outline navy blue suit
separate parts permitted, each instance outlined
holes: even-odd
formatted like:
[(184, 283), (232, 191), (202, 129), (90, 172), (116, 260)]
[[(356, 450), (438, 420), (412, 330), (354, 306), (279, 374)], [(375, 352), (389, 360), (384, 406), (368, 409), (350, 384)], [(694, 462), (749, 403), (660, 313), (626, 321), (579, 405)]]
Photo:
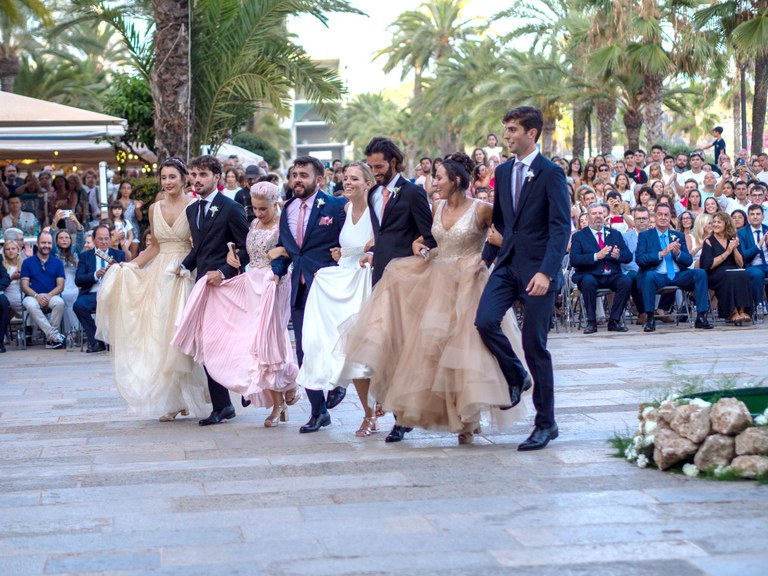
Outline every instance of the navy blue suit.
[[(481, 337), (498, 362), (510, 387), (521, 387), (526, 372), (500, 327), (502, 319), (510, 307), (519, 300), (524, 304), (525, 318), (522, 328), (522, 345), (535, 384), (533, 399), (537, 412), (535, 420), (536, 427), (547, 428), (554, 426), (554, 381), (551, 357), (546, 347), (556, 293), (561, 285), (561, 266), (570, 234), (570, 204), (564, 171), (539, 153), (530, 166), (531, 178), (525, 175), (517, 211), (513, 206), (511, 178), (514, 161), (499, 165), (495, 173), (496, 191), (493, 209), (493, 225), (504, 236), (501, 249), (487, 244), (483, 252), (483, 259), (489, 264), (496, 258), (496, 266), (482, 294), (475, 322)], [(548, 293), (533, 298), (526, 293), (526, 286), (538, 271), (550, 278)]]
[(435, 247), (436, 243), (431, 233), (432, 215), (425, 190), (401, 177), (396, 181), (397, 194), (388, 200), (380, 223), (373, 208), (373, 198), (379, 187), (374, 187), (369, 191), (368, 202), (375, 241), (373, 263), (372, 283), (375, 285), (382, 276), (389, 262), (395, 258), (412, 256), (412, 243), (420, 236), (424, 237), (424, 242), (430, 249)]
[[(748, 224), (738, 231), (739, 246), (738, 248), (741, 253), (749, 280), (753, 296), (754, 303), (757, 304), (764, 302), (764, 282), (766, 277), (768, 277), (768, 262), (763, 263), (760, 257), (760, 249), (758, 249), (756, 239), (750, 224)], [(768, 226), (762, 224), (760, 236), (761, 240), (768, 232)], [(753, 265), (754, 258), (757, 258), (757, 262)]]
[[(97, 283), (95, 276), (97, 269), (97, 258), (94, 250), (88, 250), (80, 253), (75, 279), (75, 283), (80, 289), (80, 293), (73, 306), (73, 310), (84, 330), (90, 346), (94, 347), (97, 343), (95, 337), (96, 325), (92, 315), (96, 312), (97, 302), (97, 292), (91, 292), (91, 288)], [(110, 248), (106, 252), (117, 262), (125, 262), (125, 255), (123, 251)]]
[[(276, 258), (271, 264), (275, 276), (282, 277), (287, 273), (289, 265), (293, 263), (291, 282), (291, 316), (295, 338), (297, 358), (300, 366), (303, 362), (302, 332), (305, 303), (315, 275), (320, 268), (337, 265), (330, 252), (332, 248), (339, 246), (339, 236), (347, 214), (344, 209), (347, 199), (330, 196), (321, 191), (316, 194), (309, 216), (301, 247), (299, 247), (288, 223), (288, 208), (292, 203), (302, 201), (295, 197), (289, 200), (285, 205), (281, 215), (278, 245), (284, 247), (290, 256)], [(312, 405), (312, 416), (318, 416), (326, 411), (325, 396), (322, 391), (306, 389), (307, 395)]]
[(694, 260), (688, 251), (684, 234), (668, 228), (669, 244), (679, 239), (680, 245), (680, 250), (678, 254), (670, 253), (680, 270), (670, 279), (667, 275), (653, 271), (663, 262), (658, 253), (662, 250), (657, 228), (652, 228), (643, 232), (639, 236), (635, 259), (640, 269), (639, 282), (643, 294), (644, 312), (651, 314), (655, 312), (656, 290), (666, 286), (675, 285), (687, 290), (695, 291), (697, 313), (702, 314), (708, 312), (708, 286), (707, 275), (704, 270), (691, 268)]
[(587, 323), (596, 324), (596, 307), (597, 289), (609, 289), (616, 292), (610, 314), (610, 320), (620, 324), (624, 310), (632, 288), (631, 278), (622, 274), (621, 265), (632, 261), (632, 254), (624, 241), (620, 232), (603, 227), (602, 231), (605, 246), (618, 247), (620, 255), (616, 259), (609, 253), (604, 259), (594, 260), (600, 249), (591, 228), (586, 228), (574, 234), (572, 238), (570, 257), (570, 261), (574, 268), (573, 278), (583, 295)]
[[(240, 262), (249, 262), (245, 243), (249, 227), (242, 206), (219, 192), (214, 197), (207, 211), (200, 219), (200, 227), (198, 223), (200, 201), (191, 203), (186, 207), (186, 216), (189, 224), (193, 247), (181, 264), (189, 271), (196, 270), (197, 280), (205, 276), (208, 271), (219, 271), (227, 279), (235, 276), (240, 272), (226, 263), (229, 242), (234, 243), (237, 249)], [(204, 365), (213, 411), (220, 411), (232, 405), (229, 390), (212, 378)]]

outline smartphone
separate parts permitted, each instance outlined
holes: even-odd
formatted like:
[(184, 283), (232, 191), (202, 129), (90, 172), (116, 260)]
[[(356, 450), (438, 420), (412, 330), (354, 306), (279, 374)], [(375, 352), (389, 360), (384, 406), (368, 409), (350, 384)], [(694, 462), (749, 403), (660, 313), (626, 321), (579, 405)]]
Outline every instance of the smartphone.
[(68, 219), (72, 214), (72, 210), (64, 210), (62, 211), (63, 215), (63, 218)]

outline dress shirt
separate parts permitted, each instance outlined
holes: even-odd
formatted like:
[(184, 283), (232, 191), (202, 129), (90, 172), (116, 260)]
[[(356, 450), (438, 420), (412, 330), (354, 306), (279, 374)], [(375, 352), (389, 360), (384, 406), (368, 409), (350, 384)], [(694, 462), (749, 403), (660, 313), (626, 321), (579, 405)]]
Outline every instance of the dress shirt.
[[(290, 230), (295, 240), (297, 238), (298, 222), (299, 212), (302, 200), (297, 198), (287, 207), (287, 219)], [(310, 214), (314, 204), (318, 192), (317, 191), (309, 197), (303, 200), (306, 204), (304, 215), (304, 220), (302, 224), (302, 237), (305, 242), (306, 240), (306, 232)]]
[[(373, 209), (380, 223), (382, 219), (382, 214), (381, 212), (383, 200), (383, 186), (379, 186), (372, 196)], [(387, 187), (390, 191), (390, 197), (388, 201), (392, 200), (391, 195), (401, 175), (398, 171), (394, 176), (392, 180), (387, 184)]]
[[(656, 228), (656, 231), (659, 237), (660, 251), (664, 249), (665, 244), (662, 241), (662, 237), (666, 235), (667, 238), (666, 247), (674, 241), (670, 234), (670, 230), (668, 229), (664, 232), (662, 232)], [(663, 256), (661, 262), (655, 269), (654, 271), (660, 274), (667, 275), (667, 263)], [(675, 276), (680, 270), (679, 266), (674, 259), (675, 256), (673, 252), (669, 252), (673, 259), (673, 265)]]
[[(765, 236), (765, 232), (760, 228), (755, 228), (750, 225), (749, 227), (750, 233), (757, 247), (757, 239), (756, 232), (760, 232), (760, 239), (762, 240), (763, 236)], [(754, 266), (762, 266), (763, 262), (760, 256), (759, 252), (755, 257), (750, 264)], [(763, 245), (762, 251), (766, 258), (766, 262), (768, 262), (768, 243)]]

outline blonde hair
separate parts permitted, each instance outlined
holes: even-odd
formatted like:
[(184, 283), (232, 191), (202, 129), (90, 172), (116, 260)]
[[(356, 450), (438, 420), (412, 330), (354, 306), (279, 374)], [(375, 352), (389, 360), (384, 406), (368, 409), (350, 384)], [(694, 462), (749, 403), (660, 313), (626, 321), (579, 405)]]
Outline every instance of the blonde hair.
[(704, 237), (704, 230), (705, 226), (711, 224), (712, 216), (706, 213), (703, 213), (695, 218), (694, 222), (693, 231), (693, 235), (696, 241), (699, 245), (703, 243)]
[(258, 182), (251, 186), (250, 191), (251, 198), (262, 199), (273, 204), (277, 204), (280, 199), (279, 189), (276, 185), (266, 181)]
[(355, 167), (361, 170), (364, 179), (368, 184), (373, 185), (375, 184), (375, 178), (370, 168), (367, 163), (358, 161), (348, 164), (343, 167), (343, 173), (346, 173), (347, 170), (352, 167)]
[[(23, 253), (22, 249), (17, 242), (9, 239), (4, 245), (2, 249), (2, 263), (7, 270), (11, 266), (16, 266), (17, 270), (21, 269), (23, 259)], [(15, 263), (6, 257), (5, 250), (5, 246), (10, 246), (12, 243), (16, 245), (17, 249), (17, 255)]]

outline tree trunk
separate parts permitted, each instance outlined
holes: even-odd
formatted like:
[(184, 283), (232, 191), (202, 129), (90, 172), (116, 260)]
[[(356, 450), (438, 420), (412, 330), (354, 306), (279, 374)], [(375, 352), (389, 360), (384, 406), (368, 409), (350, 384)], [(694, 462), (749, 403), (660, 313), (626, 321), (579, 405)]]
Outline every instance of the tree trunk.
[(734, 137), (732, 158), (736, 161), (738, 150), (742, 147), (741, 130), (741, 86), (739, 82), (734, 82), (733, 85), (732, 110), (734, 129)]
[(585, 115), (586, 107), (583, 105), (574, 105), (572, 110), (573, 118), (573, 133), (572, 148), (573, 158), (578, 158), (583, 159), (585, 147), (586, 129)]
[(658, 75), (647, 75), (644, 79), (644, 91), (645, 100), (644, 113), (647, 135), (647, 141), (649, 145), (660, 144), (663, 137), (663, 76)]
[(600, 128), (600, 139), (599, 144), (600, 152), (604, 154), (612, 152), (613, 145), (612, 140), (612, 128), (617, 109), (616, 102), (612, 99), (601, 99), (596, 101), (596, 112)]
[(0, 47), (0, 78), (0, 91), (13, 93), (14, 89), (14, 84), (15, 78), (20, 72), (21, 65), (19, 56), (13, 50), (6, 47)]
[(551, 158), (554, 154), (554, 137), (557, 124), (555, 119), (550, 116), (545, 116), (543, 128), (541, 136), (541, 149), (544, 156)]
[(414, 69), (414, 99), (417, 100), (420, 98), (422, 91), (422, 72), (420, 66), (416, 66)]
[(444, 132), (440, 146), (442, 156), (446, 156), (462, 149), (459, 145), (459, 134), (456, 128), (448, 126)]
[(623, 122), (625, 127), (628, 144), (628, 149), (635, 150), (639, 149), (639, 143), (640, 131), (643, 124), (643, 114), (635, 108), (628, 108), (623, 115)]
[(768, 54), (755, 56), (755, 82), (752, 111), (752, 127), (751, 154), (760, 154), (763, 150), (763, 144), (766, 113), (766, 100), (768, 96)]
[(156, 29), (154, 36), (156, 61), (151, 74), (151, 86), (155, 110), (154, 122), (156, 138), (155, 149), (161, 161), (170, 156), (177, 156), (185, 160), (189, 160), (191, 139), (193, 128), (189, 41), (189, 0), (152, 0)]

